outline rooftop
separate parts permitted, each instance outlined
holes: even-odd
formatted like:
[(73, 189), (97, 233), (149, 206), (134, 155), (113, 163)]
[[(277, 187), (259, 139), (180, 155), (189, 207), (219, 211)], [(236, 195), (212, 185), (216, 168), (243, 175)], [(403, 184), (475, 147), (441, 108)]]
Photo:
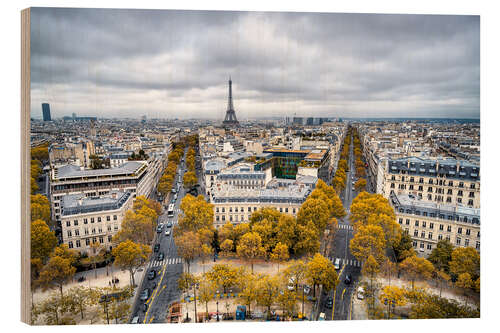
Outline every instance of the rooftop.
[(72, 165), (65, 165), (55, 169), (54, 175), (54, 179), (61, 179), (89, 177), (106, 176), (127, 175), (137, 173), (143, 166), (147, 165), (147, 162), (139, 161), (129, 161), (118, 167), (105, 169), (83, 170), (79, 167)]
[(64, 216), (80, 214), (94, 212), (114, 210), (121, 208), (131, 196), (131, 192), (113, 191), (110, 194), (98, 197), (86, 197), (81, 194), (66, 195), (62, 197), (61, 204), (61, 214)]

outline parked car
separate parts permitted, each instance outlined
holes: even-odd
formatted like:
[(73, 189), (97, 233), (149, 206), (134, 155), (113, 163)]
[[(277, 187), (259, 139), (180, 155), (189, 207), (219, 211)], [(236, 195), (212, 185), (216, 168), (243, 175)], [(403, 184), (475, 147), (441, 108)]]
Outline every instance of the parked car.
[(328, 297), (326, 301), (325, 307), (329, 309), (332, 309), (333, 307), (333, 301), (332, 297)]
[(151, 280), (153, 280), (156, 276), (156, 271), (154, 270), (150, 270), (152, 271), (149, 271), (148, 275), (148, 279)]
[(319, 321), (323, 321), (327, 318), (326, 317), (325, 313), (321, 312), (323, 313), (320, 313), (318, 321), (319, 319)]
[(160, 247), (160, 245), (158, 242), (156, 245), (155, 243), (154, 250), (155, 253), (159, 251)]
[(140, 295), (140, 299), (141, 301), (145, 301), (149, 298), (150, 294), (150, 290), (149, 288), (145, 288), (141, 293)]
[(365, 292), (363, 287), (361, 285), (359, 288), (358, 286), (357, 294), (357, 298), (361, 300), (364, 299), (364, 292)]
[(344, 281), (345, 284), (350, 284), (352, 280), (352, 276), (349, 274), (347, 274)]
[(164, 253), (162, 252), (160, 252), (157, 257), (157, 260), (162, 261), (164, 260)]
[(161, 233), (163, 229), (163, 224), (159, 224), (157, 227), (156, 231), (158, 232), (156, 233)]
[(138, 324), (139, 322), (139, 316), (134, 316), (131, 322), (131, 324)]
[(152, 290), (153, 290), (157, 287), (157, 283), (156, 282), (152, 282), (151, 289)]
[(172, 226), (173, 225), (171, 221), (170, 220), (167, 224), (167, 228), (171, 228)]
[(170, 236), (171, 233), (170, 230), (166, 230), (165, 232), (165, 236)]
[(143, 305), (142, 303), (142, 310), (144, 313), (147, 312), (148, 308), (148, 304), (144, 303)]
[(309, 294), (310, 290), (311, 292), (311, 287), (307, 285), (305, 285), (303, 291), (304, 289), (304, 293), (307, 294)]

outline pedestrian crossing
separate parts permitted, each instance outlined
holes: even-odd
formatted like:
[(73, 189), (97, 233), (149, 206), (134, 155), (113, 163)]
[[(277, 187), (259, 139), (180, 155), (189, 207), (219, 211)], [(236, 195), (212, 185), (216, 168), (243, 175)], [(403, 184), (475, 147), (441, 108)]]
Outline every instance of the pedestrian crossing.
[(149, 267), (157, 267), (165, 265), (183, 264), (183, 259), (179, 257), (175, 257), (177, 258), (166, 258), (163, 260), (152, 260), (150, 263)]
[(346, 224), (338, 224), (338, 229), (349, 230), (351, 230), (352, 232), (353, 228), (351, 225)]
[[(361, 263), (357, 260), (355, 259), (349, 259), (339, 258), (341, 261), (341, 265), (344, 266), (348, 265), (350, 266), (357, 267), (361, 267)], [(337, 258), (333, 257), (329, 257), (328, 259), (333, 263), (334, 263)]]

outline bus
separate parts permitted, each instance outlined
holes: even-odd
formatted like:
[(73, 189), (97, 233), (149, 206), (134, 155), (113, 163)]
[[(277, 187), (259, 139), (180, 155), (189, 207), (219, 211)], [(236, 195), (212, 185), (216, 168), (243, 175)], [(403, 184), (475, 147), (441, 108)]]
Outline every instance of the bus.
[(168, 217), (173, 217), (174, 215), (174, 204), (170, 204), (168, 207), (167, 214)]

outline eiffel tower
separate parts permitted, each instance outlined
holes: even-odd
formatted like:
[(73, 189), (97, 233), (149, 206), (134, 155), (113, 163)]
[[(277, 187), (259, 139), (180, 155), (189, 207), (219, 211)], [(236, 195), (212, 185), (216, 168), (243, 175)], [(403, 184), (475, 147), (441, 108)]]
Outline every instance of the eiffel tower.
[(229, 128), (232, 127), (239, 127), (239, 123), (236, 117), (236, 116), (233, 104), (232, 93), (232, 85), (231, 76), (229, 79), (229, 88), (228, 105), (224, 121), (223, 122), (223, 127)]

